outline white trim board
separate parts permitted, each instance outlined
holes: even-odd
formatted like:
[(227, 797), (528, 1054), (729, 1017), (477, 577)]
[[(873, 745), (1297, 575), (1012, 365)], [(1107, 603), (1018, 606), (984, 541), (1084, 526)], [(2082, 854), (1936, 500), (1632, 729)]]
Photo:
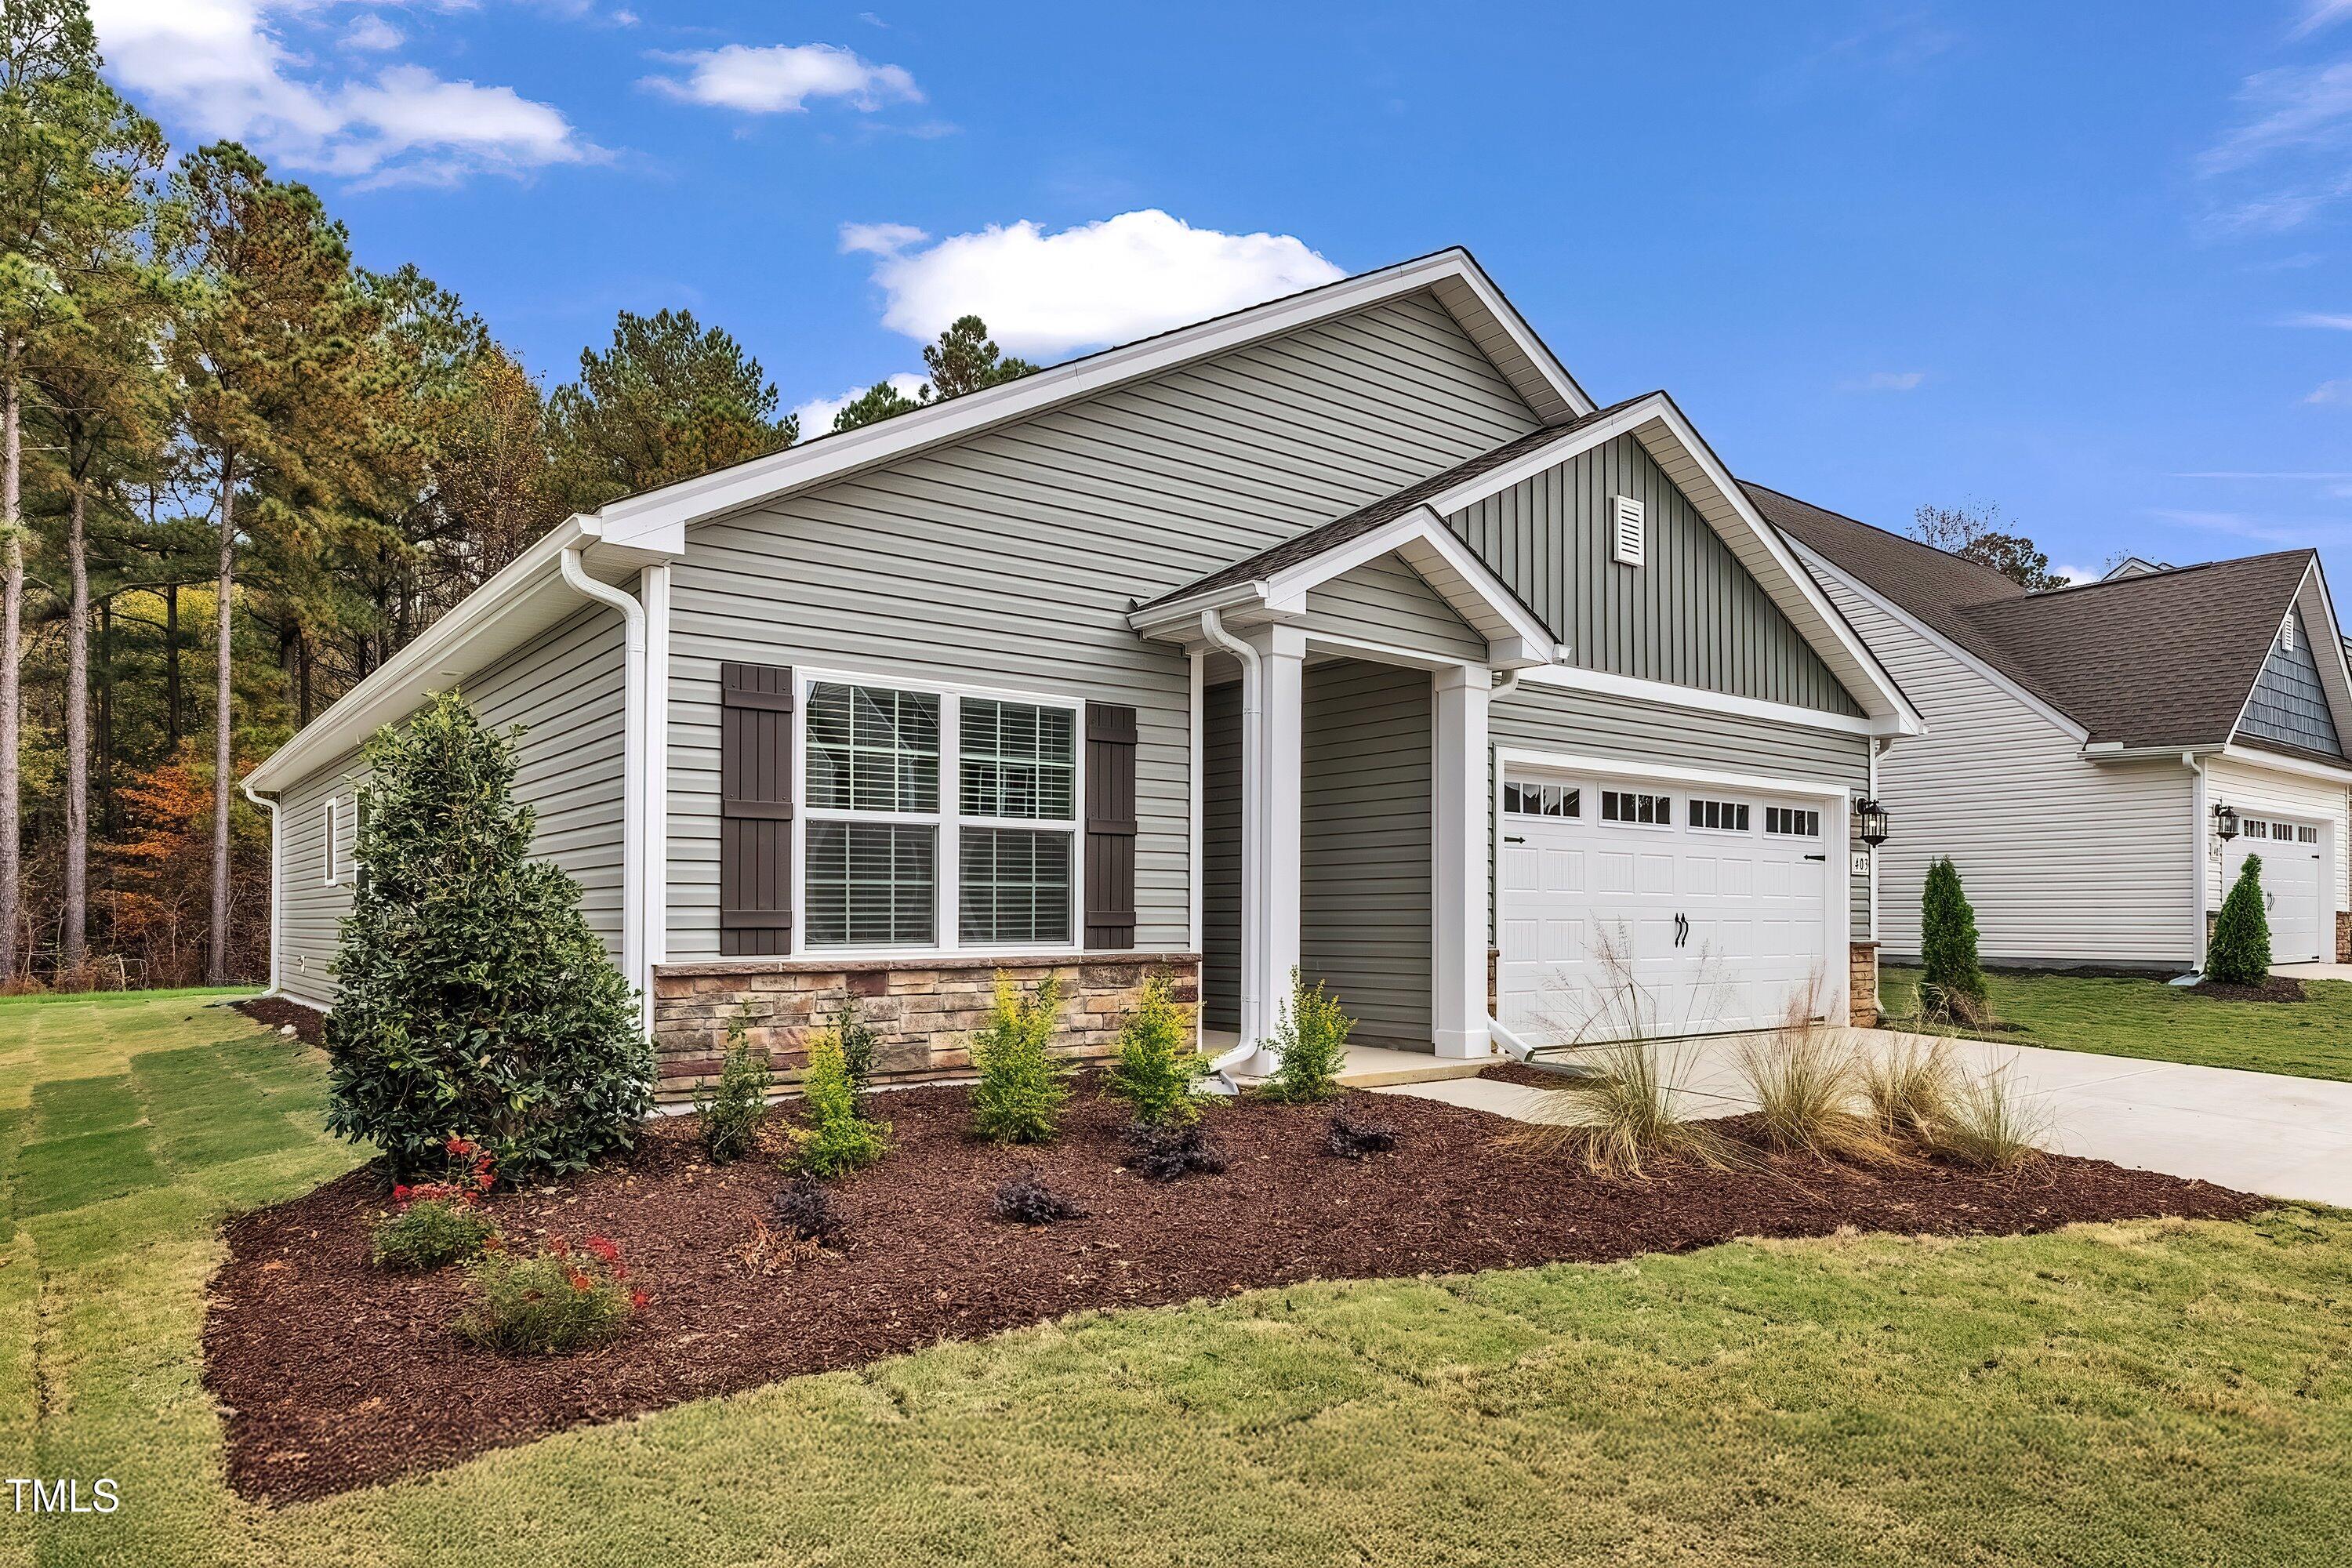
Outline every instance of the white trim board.
[(1891, 718), (1861, 717), (1565, 665), (1532, 668), (1522, 672), (1522, 682), (1579, 690), (1698, 711), (1727, 713), (1832, 732), (1883, 737), (1899, 733)]

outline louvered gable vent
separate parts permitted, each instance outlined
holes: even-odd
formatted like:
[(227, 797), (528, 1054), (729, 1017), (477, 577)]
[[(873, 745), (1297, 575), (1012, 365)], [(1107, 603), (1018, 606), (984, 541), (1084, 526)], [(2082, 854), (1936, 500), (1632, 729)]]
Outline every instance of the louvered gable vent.
[(1612, 558), (1618, 563), (1638, 566), (1643, 563), (1645, 544), (1645, 513), (1643, 502), (1636, 498), (1620, 496), (1613, 498), (1612, 533)]

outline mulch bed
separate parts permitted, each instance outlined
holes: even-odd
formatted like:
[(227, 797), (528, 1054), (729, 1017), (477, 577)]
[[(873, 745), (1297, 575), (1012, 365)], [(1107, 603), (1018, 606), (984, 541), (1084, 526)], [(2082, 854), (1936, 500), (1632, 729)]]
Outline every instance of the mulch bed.
[(2193, 994), (2231, 1001), (2273, 1003), (2299, 1003), (2308, 1000), (2303, 983), (2299, 978), (2273, 974), (2255, 985), (2224, 984), (2206, 979), (2186, 989)]
[(315, 1008), (280, 997), (254, 997), (232, 1004), (235, 1009), (274, 1030), (291, 1024), (301, 1041), (315, 1046), (322, 1042), (325, 1015)]
[(1490, 1064), (1481, 1068), (1477, 1075), (1480, 1079), (1546, 1089), (1559, 1089), (1578, 1080), (1575, 1075), (1527, 1063), (1504, 1061)]
[[(463, 1304), (460, 1270), (389, 1276), (368, 1265), (364, 1226), (385, 1200), (366, 1170), (231, 1223), (205, 1324), (206, 1384), (226, 1413), (228, 1479), (243, 1497), (287, 1500), (330, 1495), (579, 1426), (1099, 1308), (1174, 1303), (1309, 1279), (1444, 1273), (1685, 1250), (1748, 1236), (1818, 1237), (1848, 1226), (1904, 1233), (2022, 1233), (2075, 1222), (2163, 1215), (2234, 1218), (2260, 1210), (2261, 1199), (2209, 1185), (2070, 1158), (1998, 1177), (1935, 1166), (1874, 1172), (1780, 1160), (1741, 1173), (1664, 1169), (1643, 1183), (1595, 1179), (1568, 1154), (1527, 1155), (1497, 1144), (1515, 1126), (1484, 1113), (1417, 1099), (1352, 1094), (1335, 1108), (1221, 1105), (1206, 1123), (1229, 1172), (1158, 1186), (1123, 1170), (1122, 1112), (1087, 1084), (1051, 1147), (1011, 1152), (969, 1141), (967, 1090), (944, 1085), (875, 1096), (894, 1129), (892, 1155), (832, 1189), (851, 1226), (845, 1248), (760, 1274), (737, 1256), (785, 1180), (767, 1157), (717, 1170), (703, 1164), (691, 1120), (655, 1123), (633, 1157), (559, 1188), (497, 1198), (492, 1207), (510, 1238), (601, 1234), (620, 1245), (651, 1302), (619, 1341), (568, 1358), (507, 1359), (467, 1346), (449, 1328)], [(992, 1217), (994, 1189), (1016, 1173), (1035, 1175), (1087, 1215), (1034, 1230)], [(1352, 1163), (1323, 1152), (1330, 1111), (1394, 1129), (1398, 1148)]]

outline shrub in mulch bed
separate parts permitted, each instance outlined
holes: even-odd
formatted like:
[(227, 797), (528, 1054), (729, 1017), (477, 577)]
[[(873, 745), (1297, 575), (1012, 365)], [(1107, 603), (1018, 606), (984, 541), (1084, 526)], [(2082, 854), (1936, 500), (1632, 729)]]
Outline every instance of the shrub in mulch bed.
[(773, 1197), (771, 1211), (779, 1229), (787, 1238), (837, 1251), (846, 1237), (847, 1223), (832, 1201), (828, 1191), (814, 1179), (804, 1177), (794, 1180)]
[(468, 1266), (466, 1278), (474, 1300), (457, 1323), (457, 1333), (474, 1344), (509, 1355), (561, 1356), (614, 1338), (647, 1302), (646, 1292), (633, 1286), (617, 1245), (604, 1237), (589, 1237), (577, 1251), (561, 1236), (551, 1238), (541, 1250), (530, 1256), (494, 1249)]
[(992, 1201), (992, 1211), (998, 1218), (1029, 1226), (1043, 1226), (1085, 1215), (1083, 1209), (1055, 1193), (1033, 1177), (1022, 1176), (1008, 1180), (998, 1186)]
[(1123, 1133), (1129, 1148), (1126, 1167), (1147, 1180), (1165, 1184), (1192, 1174), (1223, 1174), (1228, 1167), (1222, 1152), (1208, 1142), (1204, 1128), (1196, 1122), (1178, 1127), (1160, 1127), (1140, 1123), (1130, 1123)]
[[(1226, 1175), (1160, 1186), (1119, 1169), (1126, 1109), (1087, 1092), (1072, 1099), (1055, 1143), (1014, 1153), (971, 1139), (969, 1093), (937, 1086), (892, 1092), (893, 1152), (877, 1167), (841, 1178), (835, 1198), (854, 1214), (854, 1246), (793, 1258), (788, 1281), (743, 1266), (739, 1250), (789, 1179), (765, 1161), (709, 1167), (690, 1123), (651, 1124), (634, 1154), (554, 1187), (499, 1195), (488, 1205), (509, 1237), (592, 1232), (611, 1237), (659, 1289), (621, 1338), (559, 1358), (494, 1356), (466, 1344), (453, 1326), (467, 1301), (456, 1271), (388, 1275), (369, 1264), (362, 1220), (381, 1205), (381, 1189), (364, 1170), (227, 1226), (228, 1258), (208, 1291), (205, 1384), (226, 1415), (226, 1474), (240, 1495), (287, 1500), (337, 1493), (556, 1431), (1097, 1309), (1171, 1304), (1306, 1280), (1459, 1272), (1683, 1250), (1744, 1237), (1823, 1237), (1843, 1227), (1938, 1234), (2012, 1233), (2161, 1214), (2220, 1219), (2260, 1211), (2262, 1199), (2154, 1173), (2056, 1156), (2018, 1172), (1979, 1173), (1929, 1162), (1876, 1171), (1759, 1153), (1751, 1167), (1729, 1173), (1662, 1161), (1641, 1184), (1594, 1178), (1574, 1158), (1525, 1159), (1497, 1147), (1514, 1123), (1438, 1101), (1350, 1094), (1333, 1106), (1297, 1108), (1243, 1100), (1211, 1116)], [(1024, 1173), (1088, 1211), (1085, 1224), (1028, 1227), (993, 1217), (995, 1188)], [(1372, 1161), (1344, 1163), (1325, 1152), (1333, 1110), (1353, 1121), (1376, 1117), (1398, 1131), (1398, 1148)]]
[(1352, 1161), (1360, 1161), (1371, 1153), (1390, 1152), (1396, 1147), (1397, 1139), (1394, 1129), (1384, 1124), (1351, 1121), (1342, 1115), (1334, 1115), (1327, 1125), (1326, 1152), (1333, 1156)]
[(2303, 983), (2296, 977), (2273, 974), (2255, 984), (2230, 984), (2208, 979), (2186, 988), (2191, 994), (2228, 1001), (2273, 1003), (2299, 1003), (2308, 1000)]

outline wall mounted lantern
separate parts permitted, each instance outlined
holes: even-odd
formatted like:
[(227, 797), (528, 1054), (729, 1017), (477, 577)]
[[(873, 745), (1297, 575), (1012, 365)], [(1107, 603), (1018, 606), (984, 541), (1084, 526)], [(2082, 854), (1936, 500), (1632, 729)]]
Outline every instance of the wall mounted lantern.
[(1859, 821), (1859, 837), (1874, 849), (1885, 843), (1889, 836), (1889, 815), (1884, 805), (1873, 797), (1857, 801), (1855, 809)]
[(2240, 832), (2240, 819), (2235, 808), (2226, 804), (2218, 804), (2212, 809), (2216, 832), (2224, 842), (2234, 839)]

